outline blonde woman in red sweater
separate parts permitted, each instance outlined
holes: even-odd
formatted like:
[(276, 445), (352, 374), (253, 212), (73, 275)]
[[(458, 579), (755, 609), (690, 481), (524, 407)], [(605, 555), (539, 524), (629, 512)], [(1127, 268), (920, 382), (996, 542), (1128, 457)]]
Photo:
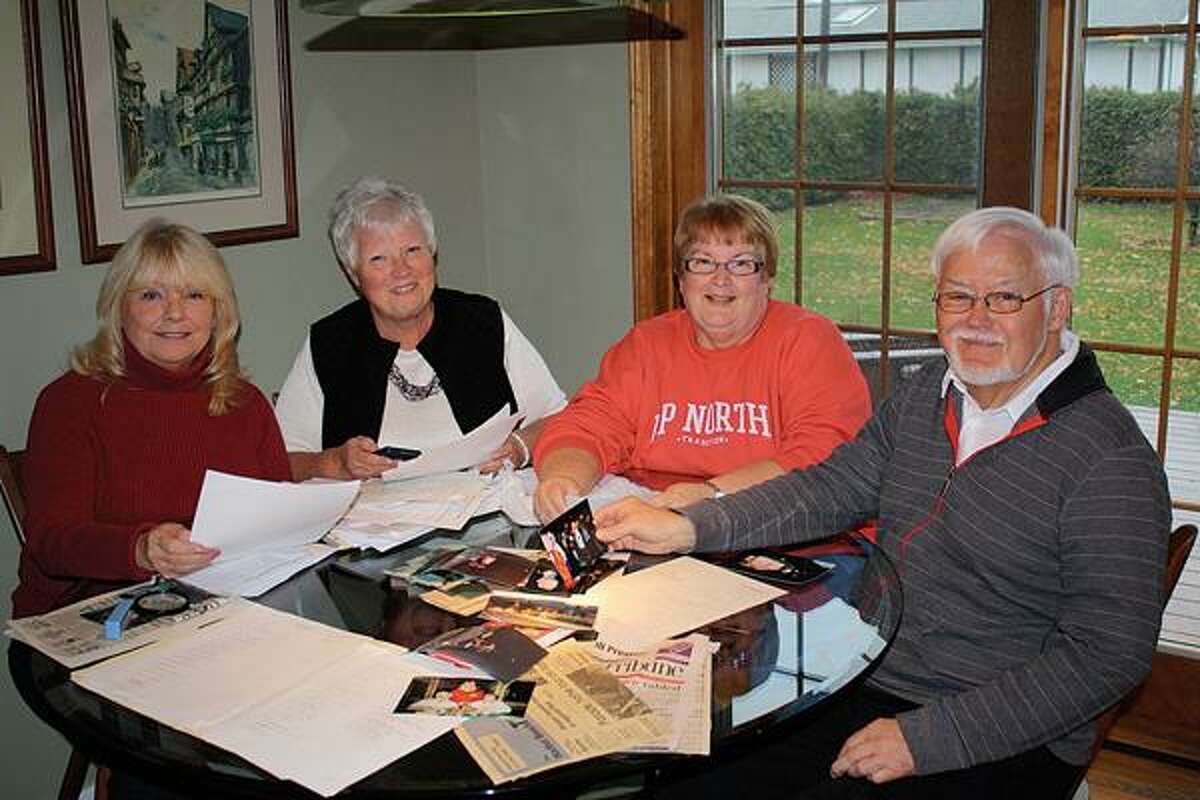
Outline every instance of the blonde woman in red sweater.
[(100, 289), (96, 307), (99, 325), (94, 339), (73, 351), (69, 371), (41, 391), (30, 424), (25, 470), (28, 497), (27, 540), (19, 566), (20, 583), (13, 595), (13, 617), (41, 613), (153, 575), (179, 576), (209, 564), (219, 552), (191, 541), (189, 528), (207, 468), (261, 479), (290, 480), (290, 470), (279, 431), (268, 401), (241, 375), (236, 348), (240, 319), (233, 286), (221, 256), (202, 235), (185, 226), (156, 219), (143, 224), (118, 251)]

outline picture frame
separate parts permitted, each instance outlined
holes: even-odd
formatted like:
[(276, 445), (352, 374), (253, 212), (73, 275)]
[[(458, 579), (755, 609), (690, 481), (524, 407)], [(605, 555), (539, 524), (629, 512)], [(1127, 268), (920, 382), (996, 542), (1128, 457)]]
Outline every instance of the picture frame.
[(0, 275), (54, 270), (56, 265), (37, 6), (37, 0), (0, 3), (0, 105), (16, 124), (0, 126)]
[(142, 222), (161, 216), (196, 228), (218, 247), (299, 236), (286, 0), (107, 0), (60, 0), (82, 262), (106, 262)]

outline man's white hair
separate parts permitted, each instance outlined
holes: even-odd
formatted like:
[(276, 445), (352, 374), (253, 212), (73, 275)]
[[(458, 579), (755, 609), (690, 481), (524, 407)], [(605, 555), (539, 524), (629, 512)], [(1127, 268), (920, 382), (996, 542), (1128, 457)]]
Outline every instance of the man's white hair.
[(1039, 217), (1027, 211), (1012, 207), (989, 207), (970, 212), (952, 223), (940, 236), (931, 255), (931, 265), (935, 278), (940, 278), (945, 262), (952, 254), (964, 250), (975, 253), (983, 241), (993, 234), (1004, 233), (1016, 236), (1030, 248), (1046, 282), (1074, 289), (1078, 282), (1079, 272), (1078, 259), (1072, 242), (1062, 230), (1045, 225)]

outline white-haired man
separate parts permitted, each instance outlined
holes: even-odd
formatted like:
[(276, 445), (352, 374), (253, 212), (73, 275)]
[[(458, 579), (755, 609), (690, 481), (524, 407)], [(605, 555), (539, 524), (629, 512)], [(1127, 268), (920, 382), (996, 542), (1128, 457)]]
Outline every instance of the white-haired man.
[(904, 591), (905, 610), (893, 644), (864, 685), (831, 702), (817, 723), (755, 755), (754, 769), (723, 768), (754, 794), (819, 797), (1061, 797), (1077, 779), (1094, 736), (1093, 719), (1140, 682), (1149, 669), (1161, 616), (1161, 586), (1171, 507), (1161, 463), (1130, 415), (1109, 391), (1093, 353), (1066, 328), (1079, 269), (1070, 239), (1031, 214), (1014, 208), (988, 208), (967, 214), (944, 231), (933, 252), (937, 330), (949, 364), (932, 366), (894, 393), (854, 441), (839, 448), (823, 463), (723, 498), (669, 513), (631, 500), (596, 513), (599, 537), (617, 547), (650, 551), (731, 550), (799, 542), (878, 517), (878, 548), (894, 562)]

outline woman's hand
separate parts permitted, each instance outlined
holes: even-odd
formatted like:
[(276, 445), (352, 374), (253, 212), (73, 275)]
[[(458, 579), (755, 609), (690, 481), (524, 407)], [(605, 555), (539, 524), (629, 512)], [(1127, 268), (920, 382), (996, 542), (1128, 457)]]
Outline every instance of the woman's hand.
[(693, 504), (702, 500), (714, 497), (715, 491), (714, 487), (708, 483), (696, 482), (679, 482), (671, 485), (664, 490), (653, 495), (646, 501), (653, 506), (663, 508), (682, 508)]
[(687, 517), (669, 510), (653, 506), (635, 498), (628, 498), (593, 512), (597, 538), (606, 543), (614, 550), (633, 550), (654, 554), (691, 551), (696, 545), (696, 533), (694, 525)]
[(220, 550), (191, 542), (190, 530), (176, 523), (162, 523), (139, 536), (136, 547), (136, 561), (141, 568), (168, 577), (176, 577), (187, 574), (208, 565), (220, 554)]
[(321, 455), (324, 468), (317, 473), (323, 477), (339, 479), (363, 479), (377, 477), (384, 472), (397, 466), (397, 461), (373, 453), (379, 447), (373, 439), (363, 436), (348, 439), (342, 446), (325, 450)]
[(561, 514), (575, 501), (584, 495), (584, 491), (573, 478), (563, 475), (552, 475), (540, 480), (533, 499), (534, 510), (538, 517), (543, 523), (548, 522)]
[(476, 466), (482, 474), (491, 474), (500, 470), (506, 461), (512, 465), (514, 469), (521, 469), (529, 465), (530, 459), (530, 451), (523, 439), (515, 430), (496, 451), (490, 455), (488, 460)]

